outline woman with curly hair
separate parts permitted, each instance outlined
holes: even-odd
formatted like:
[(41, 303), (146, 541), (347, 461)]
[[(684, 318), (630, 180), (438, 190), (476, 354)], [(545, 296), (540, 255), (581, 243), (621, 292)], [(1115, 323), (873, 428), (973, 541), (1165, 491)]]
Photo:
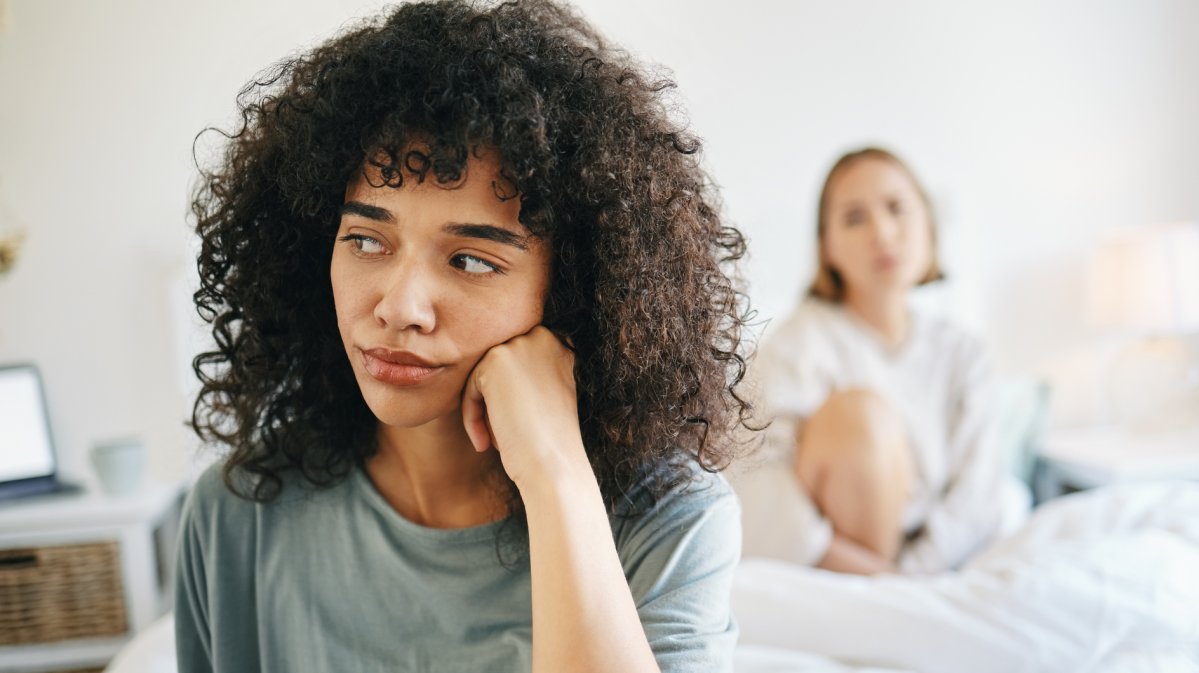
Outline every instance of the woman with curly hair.
[(697, 164), (698, 142), (671, 121), (660, 81), (605, 44), (574, 12), (545, 0), (489, 5), (452, 0), (403, 5), (281, 65), (239, 97), (243, 120), (215, 170), (206, 173), (193, 205), (202, 242), (197, 308), (211, 324), (217, 347), (194, 362), (203, 384), (192, 422), (203, 438), (230, 446), (228, 457), (201, 477), (186, 506), (177, 589), (176, 626), (180, 671), (729, 671), (736, 630), (727, 606), (732, 573), (740, 552), (739, 506), (719, 472), (736, 453), (730, 433), (750, 412), (736, 390), (743, 374), (739, 297), (722, 268), (744, 253), (743, 236), (721, 223), (715, 194)]

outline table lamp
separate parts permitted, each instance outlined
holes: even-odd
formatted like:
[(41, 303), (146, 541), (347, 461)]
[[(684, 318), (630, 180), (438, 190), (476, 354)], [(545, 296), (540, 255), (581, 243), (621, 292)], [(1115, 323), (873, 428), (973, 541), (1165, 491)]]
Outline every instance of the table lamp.
[(1101, 328), (1131, 338), (1130, 344), (1114, 359), (1107, 382), (1111, 409), (1117, 423), (1137, 433), (1173, 432), (1199, 426), (1199, 356), (1187, 337), (1199, 333), (1199, 221), (1131, 227), (1105, 236), (1091, 251), (1088, 285), (1088, 321)]

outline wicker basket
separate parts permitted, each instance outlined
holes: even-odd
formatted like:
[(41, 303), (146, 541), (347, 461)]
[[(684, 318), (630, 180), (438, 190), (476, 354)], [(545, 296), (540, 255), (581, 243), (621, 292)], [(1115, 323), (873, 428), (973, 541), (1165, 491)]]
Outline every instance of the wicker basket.
[(117, 542), (94, 543), (0, 550), (0, 646), (53, 642), (81, 638), (117, 636), (125, 634), (128, 628), (120, 572), (119, 547)]

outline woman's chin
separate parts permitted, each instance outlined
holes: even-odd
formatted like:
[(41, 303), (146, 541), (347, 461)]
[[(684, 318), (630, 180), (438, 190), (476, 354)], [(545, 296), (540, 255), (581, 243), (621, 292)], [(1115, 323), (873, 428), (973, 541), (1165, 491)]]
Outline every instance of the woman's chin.
[(912, 273), (902, 269), (895, 269), (876, 272), (868, 285), (872, 294), (887, 296), (905, 294), (918, 284), (918, 278), (913, 277)]
[(419, 403), (415, 404), (399, 403), (392, 401), (382, 401), (374, 404), (369, 398), (367, 402), (375, 417), (382, 423), (389, 426), (400, 428), (413, 428), (422, 426), (455, 412), (459, 409), (459, 405), (455, 404), (434, 408), (429, 405)]
[(462, 382), (447, 380), (431, 381), (423, 385), (411, 386), (396, 386), (377, 380), (365, 371), (355, 371), (362, 395), (376, 419), (389, 426), (404, 428), (419, 427), (460, 409)]

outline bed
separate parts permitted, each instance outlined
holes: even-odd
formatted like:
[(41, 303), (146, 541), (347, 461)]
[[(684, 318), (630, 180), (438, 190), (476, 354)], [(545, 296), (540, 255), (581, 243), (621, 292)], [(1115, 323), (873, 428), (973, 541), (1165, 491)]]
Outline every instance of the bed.
[[(737, 673), (1084, 673), (1199, 673), (1199, 483), (1173, 482), (1113, 487), (1062, 497), (1041, 507), (1020, 531), (992, 545), (959, 572), (928, 577), (886, 576), (871, 578), (841, 575), (764, 559), (745, 559), (739, 568), (731, 596), (742, 633), (735, 659)], [(172, 620), (168, 615), (134, 639), (106, 669), (111, 673), (175, 673)]]
[(733, 592), (733, 607), (742, 627), (737, 673), (908, 671), (935, 673), (1101, 672), (1112, 673), (1199, 671), (1199, 485), (1182, 482), (1111, 487), (1061, 498), (1042, 506), (1019, 532), (994, 544), (956, 573), (925, 577), (882, 576), (871, 578), (840, 575), (763, 559), (744, 559)]

